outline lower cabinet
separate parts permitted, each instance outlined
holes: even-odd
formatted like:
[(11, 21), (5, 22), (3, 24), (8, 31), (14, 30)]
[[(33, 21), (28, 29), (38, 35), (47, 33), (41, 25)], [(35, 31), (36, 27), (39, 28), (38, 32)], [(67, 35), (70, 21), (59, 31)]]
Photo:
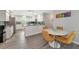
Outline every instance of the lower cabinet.
[(23, 29), (23, 28), (22, 24), (16, 24), (16, 30), (18, 30)]
[(39, 25), (35, 26), (27, 26), (25, 29), (25, 35), (26, 37), (29, 36), (38, 34), (42, 32), (42, 30), (43, 26)]
[(13, 26), (6, 26), (6, 39), (12, 38), (11, 37), (13, 34)]

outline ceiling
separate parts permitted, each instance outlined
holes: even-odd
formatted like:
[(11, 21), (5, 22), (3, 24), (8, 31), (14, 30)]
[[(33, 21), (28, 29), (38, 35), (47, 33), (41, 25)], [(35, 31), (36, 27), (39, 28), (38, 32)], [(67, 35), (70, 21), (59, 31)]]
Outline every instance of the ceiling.
[(24, 15), (29, 16), (41, 14), (46, 13), (50, 13), (54, 11), (50, 10), (11, 10), (11, 13), (14, 15)]

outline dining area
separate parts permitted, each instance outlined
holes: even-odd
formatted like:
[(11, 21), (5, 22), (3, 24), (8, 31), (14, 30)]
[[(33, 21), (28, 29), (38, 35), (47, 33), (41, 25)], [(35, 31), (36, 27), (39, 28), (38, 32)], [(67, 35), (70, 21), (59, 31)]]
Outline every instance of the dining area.
[(53, 48), (58, 49), (56, 48), (61, 48), (61, 44), (66, 45), (67, 45), (67, 46), (72, 44), (74, 39), (75, 39), (77, 33), (74, 31), (70, 31), (72, 32), (65, 31), (63, 26), (57, 26), (56, 29), (47, 27), (46, 25), (45, 27), (43, 27), (42, 33), (43, 39), (47, 41), (50, 47)]

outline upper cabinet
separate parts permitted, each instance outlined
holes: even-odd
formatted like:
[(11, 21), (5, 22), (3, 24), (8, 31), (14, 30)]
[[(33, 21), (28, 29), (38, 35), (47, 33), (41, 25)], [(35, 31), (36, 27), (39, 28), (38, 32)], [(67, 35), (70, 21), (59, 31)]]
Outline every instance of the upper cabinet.
[(21, 22), (22, 20), (22, 16), (16, 16), (15, 18), (16, 22)]
[(9, 12), (6, 11), (5, 16), (6, 14), (6, 20), (4, 21), (9, 21), (10, 20), (9, 16), (10, 18)]
[(5, 10), (0, 10), (0, 21), (9, 21), (9, 12), (8, 12)]

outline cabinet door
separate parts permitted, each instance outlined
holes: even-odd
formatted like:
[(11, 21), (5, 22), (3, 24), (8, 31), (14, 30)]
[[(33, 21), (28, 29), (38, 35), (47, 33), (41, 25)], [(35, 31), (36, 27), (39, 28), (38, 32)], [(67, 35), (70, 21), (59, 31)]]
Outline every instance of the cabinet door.
[(9, 21), (9, 13), (5, 11), (1, 11), (0, 9), (0, 21)]
[(0, 13), (0, 21), (5, 21), (6, 19), (6, 14), (4, 13)]
[(15, 18), (16, 22), (21, 22), (22, 20), (22, 16), (16, 16)]
[(29, 36), (38, 34), (42, 32), (42, 30), (43, 26), (29, 26), (25, 28), (25, 35), (26, 37)]
[(10, 38), (12, 36), (13, 32), (13, 26), (9, 27), (7, 25), (6, 30), (6, 39)]
[(5, 18), (6, 17), (5, 21), (9, 21), (9, 13), (4, 13), (6, 14)]
[(6, 39), (10, 38), (10, 33), (11, 31), (9, 27), (6, 27)]
[(23, 29), (23, 28), (22, 24), (16, 24), (16, 30)]

